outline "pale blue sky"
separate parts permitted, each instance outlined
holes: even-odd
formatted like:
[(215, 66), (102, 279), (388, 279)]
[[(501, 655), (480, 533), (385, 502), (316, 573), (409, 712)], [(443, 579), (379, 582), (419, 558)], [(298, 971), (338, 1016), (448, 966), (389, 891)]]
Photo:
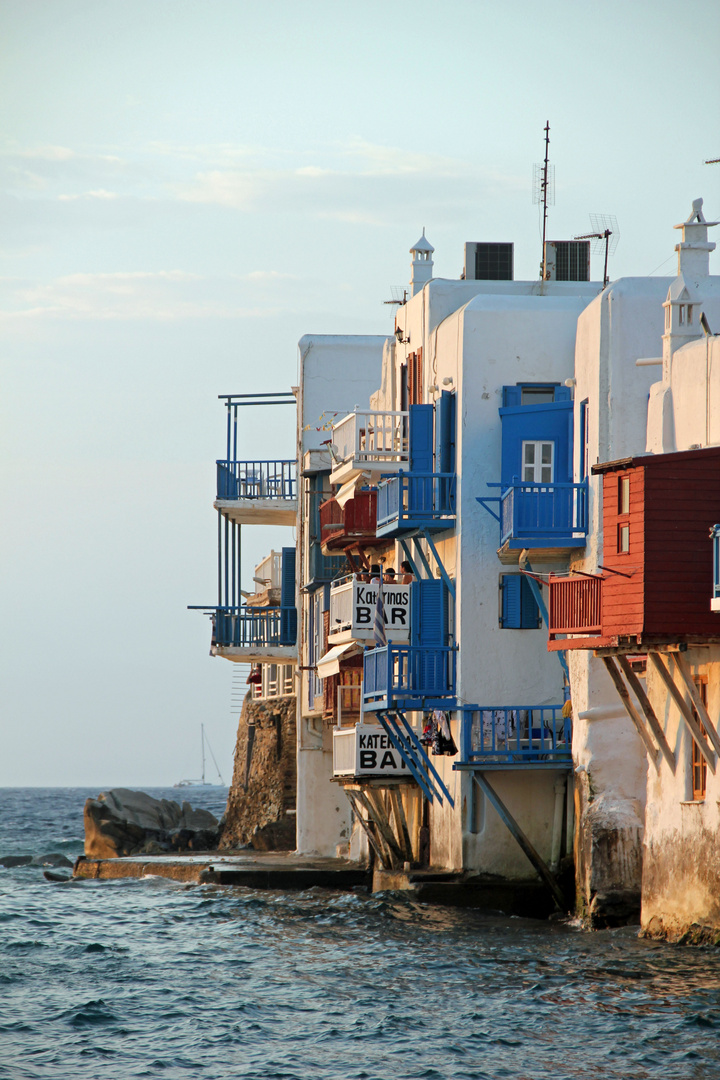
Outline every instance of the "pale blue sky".
[[(203, 721), (228, 779), (236, 725), (230, 710), (231, 665), (208, 657), (208, 621), (184, 608), (215, 597), (214, 460), (224, 452), (220, 393), (287, 389), (295, 380), (297, 339), (306, 332), (390, 332), (389, 290), (409, 278), (409, 246), (426, 226), (438, 276), (459, 276), (464, 240), (514, 240), (517, 276), (535, 278), (540, 254), (537, 208), (531, 202), (532, 165), (542, 157), (543, 124), (549, 119), (557, 190), (548, 233), (560, 239), (589, 230), (589, 213), (616, 214), (622, 234), (611, 275), (673, 272), (674, 224), (686, 217), (693, 197), (705, 196), (707, 216), (720, 217), (720, 168), (702, 162), (720, 155), (718, 40), (720, 7), (712, 0), (683, 3), (478, 2), (247, 3), (242, 0), (4, 0), (0, 1), (1, 379), (3, 620), (0, 784), (161, 785), (197, 771), (198, 724)], [(292, 453), (290, 413), (277, 410), (270, 431), (267, 410), (246, 430), (244, 451), (270, 457)], [(245, 528), (246, 569), (288, 534)]]

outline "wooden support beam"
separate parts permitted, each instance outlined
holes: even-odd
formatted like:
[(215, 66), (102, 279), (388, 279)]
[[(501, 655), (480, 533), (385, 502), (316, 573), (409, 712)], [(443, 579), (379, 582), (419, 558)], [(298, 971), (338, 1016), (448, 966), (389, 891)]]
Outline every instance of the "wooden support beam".
[(715, 756), (702, 733), (690, 707), (687, 703), (660, 655), (655, 652), (648, 652), (649, 659), (661, 677), (678, 708), (712, 773), (715, 773)]
[(346, 794), (350, 802), (356, 817), (366, 835), (371, 846), (379, 860), (386, 869), (390, 868), (387, 862), (387, 854), (383, 846), (378, 840), (371, 827), (372, 823), (364, 818), (355, 798), (355, 792), (351, 791), (346, 788)]
[(473, 778), (495, 809), (503, 822), (549, 889), (560, 911), (564, 911), (566, 906), (564, 897), (554, 877), (546, 864), (500, 798), (483, 773), (477, 771), (473, 773)]
[(659, 752), (639, 714), (632, 703), (620, 671), (616, 665), (612, 656), (603, 656), (602, 660), (607, 669), (626, 710), (637, 730), (645, 746), (648, 756), (656, 769), (659, 769)]
[(630, 686), (639, 702), (662, 753), (674, 774), (676, 767), (675, 756), (668, 743), (661, 725), (642, 685), (627, 659), (625, 655), (618, 655), (617, 660)]
[(365, 800), (369, 815), (378, 829), (387, 848), (393, 858), (401, 866), (406, 859), (393, 833), (382, 798), (379, 793), (368, 787), (365, 791), (358, 793), (360, 798)]
[(393, 812), (395, 823), (397, 836), (405, 855), (405, 861), (413, 862), (413, 852), (407, 822), (402, 803), (402, 794), (396, 789), (392, 787), (389, 791), (389, 797)]
[(681, 676), (701, 721), (706, 730), (708, 737), (714, 748), (716, 753), (720, 754), (720, 737), (707, 711), (693, 679), (691, 670), (684, 656), (680, 652), (671, 654), (676, 667)]

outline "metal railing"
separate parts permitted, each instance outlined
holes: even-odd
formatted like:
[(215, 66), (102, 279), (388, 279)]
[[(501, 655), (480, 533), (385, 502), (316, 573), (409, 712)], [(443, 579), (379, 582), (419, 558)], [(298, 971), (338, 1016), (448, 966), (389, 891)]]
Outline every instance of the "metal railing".
[(249, 649), (256, 648), (278, 647), (287, 643), (283, 641), (281, 612), (293, 610), (278, 607), (254, 608), (242, 606), (240, 607), (217, 607), (213, 616), (213, 641), (217, 646), (236, 647)]
[(415, 646), (390, 644), (384, 647), (366, 651), (363, 660), (363, 700), (365, 705), (402, 698), (430, 698), (451, 697), (455, 694), (457, 649), (451, 646)]
[(333, 426), (332, 451), (336, 464), (353, 459), (366, 463), (401, 463), (409, 460), (408, 433), (408, 411), (359, 411), (355, 410)]
[(399, 475), (384, 479), (378, 486), (377, 505), (377, 529), (392, 523), (406, 523), (410, 527), (417, 521), (429, 523), (435, 520), (455, 517), (456, 510), (456, 475), (452, 473), (408, 473), (400, 470)]
[(217, 498), (225, 500), (245, 499), (295, 500), (297, 491), (297, 464), (295, 460), (273, 460), (257, 461), (217, 460)]
[(500, 519), (501, 545), (508, 540), (535, 537), (547, 538), (550, 545), (564, 538), (581, 539), (587, 535), (587, 482), (542, 484), (516, 481), (512, 483), (501, 495)]
[(549, 634), (551, 638), (556, 634), (600, 633), (602, 628), (602, 586), (603, 578), (599, 576), (585, 576), (555, 577), (551, 575), (549, 579)]
[(464, 713), (462, 733), (462, 764), (525, 763), (554, 761), (565, 764), (571, 760), (572, 720), (562, 716), (562, 704), (548, 706), (484, 706)]

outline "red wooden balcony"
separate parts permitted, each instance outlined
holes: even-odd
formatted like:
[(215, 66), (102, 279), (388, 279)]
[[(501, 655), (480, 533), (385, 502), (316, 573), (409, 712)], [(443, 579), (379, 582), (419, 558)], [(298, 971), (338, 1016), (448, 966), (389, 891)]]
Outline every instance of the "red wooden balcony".
[(334, 497), (321, 504), (320, 513), (321, 541), (324, 552), (342, 550), (357, 544), (372, 544), (376, 543), (377, 491), (373, 490), (358, 490), (354, 496), (341, 507)]
[(551, 641), (559, 634), (600, 636), (602, 627), (602, 591), (603, 579), (599, 576), (578, 576), (574, 575), (565, 577), (551, 575), (549, 581), (549, 634)]

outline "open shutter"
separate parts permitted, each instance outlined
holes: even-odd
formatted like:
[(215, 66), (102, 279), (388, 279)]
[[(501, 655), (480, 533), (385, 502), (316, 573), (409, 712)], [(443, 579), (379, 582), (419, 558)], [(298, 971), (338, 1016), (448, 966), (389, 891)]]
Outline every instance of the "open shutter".
[(455, 466), (456, 394), (443, 390), (436, 404), (436, 457), (437, 471), (443, 473), (454, 473)]
[(280, 645), (295, 645), (297, 636), (297, 612), (295, 604), (295, 579), (296, 549), (292, 547), (282, 547), (281, 577), (281, 622)]
[(409, 442), (410, 468), (412, 472), (433, 472), (433, 430), (434, 408), (433, 404), (422, 404), (418, 405), (411, 405), (409, 411)]
[(411, 645), (416, 646), (446, 646), (448, 642), (448, 602), (447, 587), (441, 579), (423, 579), (411, 583)]
[(507, 629), (512, 628), (516, 629), (537, 628), (541, 623), (539, 609), (528, 580), (523, 574), (508, 574), (501, 576), (502, 608), (500, 623), (501, 627)]

